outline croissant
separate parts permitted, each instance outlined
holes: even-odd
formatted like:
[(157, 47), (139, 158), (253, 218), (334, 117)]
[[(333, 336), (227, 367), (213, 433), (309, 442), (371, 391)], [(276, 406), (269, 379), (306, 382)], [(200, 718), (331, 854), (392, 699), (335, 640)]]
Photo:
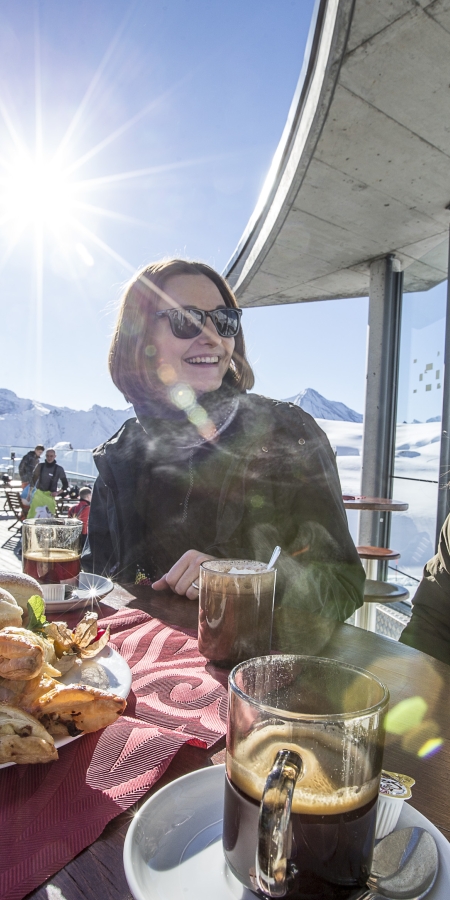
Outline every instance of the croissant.
[(99, 730), (114, 722), (126, 707), (126, 700), (114, 694), (84, 684), (65, 685), (44, 676), (38, 683), (34, 683), (21, 694), (18, 704), (38, 719), (53, 736), (69, 735), (74, 736), (81, 733)]
[(34, 763), (46, 763), (58, 759), (58, 754), (52, 737), (38, 721), (27, 713), (15, 707), (2, 704), (0, 708), (0, 763), (17, 763), (21, 764)]
[(33, 706), (41, 696), (53, 688), (57, 683), (54, 678), (43, 674), (27, 680), (16, 680), (0, 678), (0, 704), (8, 704), (22, 709), (27, 712), (31, 712)]
[[(52, 666), (56, 661), (54, 649), (52, 642), (24, 628), (10, 626), (0, 630), (0, 676), (7, 679), (22, 680), (29, 680), (40, 674), (46, 666)], [(56, 669), (52, 674), (59, 674)]]

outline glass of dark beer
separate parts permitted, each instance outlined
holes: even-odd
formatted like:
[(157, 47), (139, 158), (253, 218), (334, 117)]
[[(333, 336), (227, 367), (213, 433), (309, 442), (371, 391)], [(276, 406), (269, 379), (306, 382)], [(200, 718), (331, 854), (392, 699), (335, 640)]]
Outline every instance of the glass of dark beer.
[(75, 584), (80, 570), (82, 522), (76, 518), (62, 518), (29, 519), (23, 522), (22, 547), (22, 553), (23, 571), (37, 580), (40, 584)]
[(389, 700), (389, 691), (375, 676), (361, 669), (329, 659), (301, 656), (274, 655), (250, 660), (235, 667), (228, 678), (230, 684), (223, 842), (225, 857), (231, 871), (240, 882), (260, 896), (295, 898), (299, 900), (344, 900), (354, 892), (355, 887), (365, 885), (370, 871), (375, 834), (378, 791), (384, 746), (384, 722)]
[(217, 665), (230, 668), (241, 661), (270, 653), (276, 570), (267, 568), (267, 564), (254, 560), (214, 559), (205, 561), (200, 567), (199, 588), (199, 650), (208, 659)]

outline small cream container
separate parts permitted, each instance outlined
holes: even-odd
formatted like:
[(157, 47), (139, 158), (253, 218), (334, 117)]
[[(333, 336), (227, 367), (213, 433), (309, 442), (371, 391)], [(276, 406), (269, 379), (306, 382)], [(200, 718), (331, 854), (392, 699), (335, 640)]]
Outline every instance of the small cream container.
[(56, 601), (60, 602), (64, 600), (65, 594), (65, 584), (46, 584), (41, 586), (44, 598), (45, 601), (51, 603)]
[(394, 830), (400, 815), (404, 800), (410, 799), (412, 795), (411, 788), (415, 783), (415, 780), (409, 777), (398, 773), (394, 773), (383, 770), (380, 782), (377, 815), (376, 832), (375, 839), (378, 840), (383, 838)]

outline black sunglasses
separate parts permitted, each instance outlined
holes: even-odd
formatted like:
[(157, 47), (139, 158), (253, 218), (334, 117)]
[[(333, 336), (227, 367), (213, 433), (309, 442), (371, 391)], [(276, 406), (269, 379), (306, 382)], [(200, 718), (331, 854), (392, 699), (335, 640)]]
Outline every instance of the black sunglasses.
[(225, 338), (235, 337), (240, 332), (242, 309), (223, 307), (210, 311), (201, 310), (194, 307), (186, 307), (184, 308), (177, 308), (160, 311), (156, 313), (156, 317), (168, 317), (171, 329), (174, 336), (181, 339), (190, 339), (199, 335), (205, 326), (207, 317), (211, 319), (219, 336)]

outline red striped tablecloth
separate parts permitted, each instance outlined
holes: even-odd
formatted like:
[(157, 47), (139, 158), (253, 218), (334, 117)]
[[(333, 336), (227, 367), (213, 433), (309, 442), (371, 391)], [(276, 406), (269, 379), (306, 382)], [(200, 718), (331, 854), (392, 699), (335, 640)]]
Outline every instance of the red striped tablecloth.
[(45, 765), (13, 766), (0, 770), (0, 900), (19, 900), (52, 875), (97, 838), (110, 820), (136, 802), (161, 776), (180, 747), (185, 743), (209, 748), (226, 732), (227, 690), (205, 669), (206, 661), (198, 652), (197, 641), (187, 633), (170, 628), (139, 610), (125, 609), (102, 621), (102, 625), (111, 624), (111, 643), (127, 661), (132, 671), (132, 688), (124, 715), (103, 731), (84, 736), (59, 749), (59, 761)]

